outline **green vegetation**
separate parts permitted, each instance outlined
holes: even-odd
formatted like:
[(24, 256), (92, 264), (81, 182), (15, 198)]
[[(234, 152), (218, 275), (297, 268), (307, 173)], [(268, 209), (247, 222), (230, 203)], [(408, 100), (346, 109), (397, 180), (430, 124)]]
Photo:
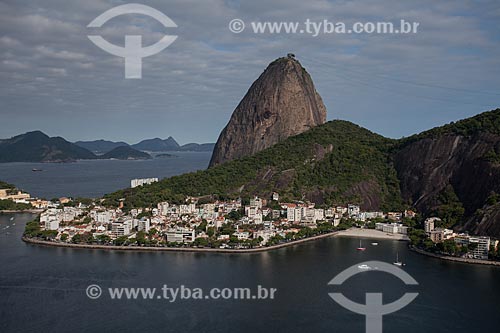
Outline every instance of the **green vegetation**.
[(53, 240), (57, 235), (57, 231), (55, 230), (41, 230), (40, 225), (39, 218), (34, 219), (36, 220), (31, 221), (26, 224), (25, 229), (23, 236), (31, 238), (39, 238), (45, 240)]
[(461, 222), (465, 211), (464, 207), (455, 193), (452, 186), (448, 185), (436, 198), (438, 204), (435, 208), (431, 213), (431, 215), (441, 218), (442, 222), (438, 222), (435, 227), (449, 228)]
[(1, 181), (0, 182), (0, 189), (15, 189), (15, 185), (11, 184)]
[(13, 201), (9, 199), (4, 199), (6, 200), (0, 200), (0, 210), (26, 210), (34, 208), (29, 204), (20, 203), (16, 203)]
[(456, 134), (464, 136), (471, 136), (480, 132), (500, 135), (500, 109), (496, 109), (491, 111), (482, 113), (478, 115), (442, 126), (434, 128), (401, 140), (400, 143), (404, 145), (424, 138), (434, 138), (449, 134)]
[(402, 205), (396, 173), (390, 162), (389, 153), (395, 141), (378, 135), (349, 122), (336, 120), (329, 122), (286, 140), (252, 156), (232, 161), (210, 169), (172, 177), (153, 184), (131, 189), (122, 190), (105, 196), (105, 204), (117, 206), (121, 198), (125, 198), (125, 209), (136, 207), (151, 207), (162, 201), (180, 203), (188, 196), (196, 196), (211, 195), (213, 199), (229, 199), (241, 196), (248, 197), (255, 195), (269, 196), (273, 191), (279, 192), (282, 198), (291, 200), (309, 198), (320, 192), (320, 203), (329, 204), (361, 203), (367, 195), (381, 200), (381, 209), (400, 209)]

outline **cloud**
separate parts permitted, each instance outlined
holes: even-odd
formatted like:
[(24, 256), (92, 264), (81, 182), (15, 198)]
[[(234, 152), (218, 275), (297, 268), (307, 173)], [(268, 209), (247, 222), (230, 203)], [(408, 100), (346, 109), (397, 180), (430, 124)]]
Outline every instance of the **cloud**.
[[(135, 141), (147, 137), (165, 137), (172, 135), (181, 142), (214, 141), (232, 112), (251, 84), (272, 60), (293, 51), (311, 74), (327, 106), (330, 119), (342, 118), (354, 121), (386, 135), (395, 136), (407, 135), (425, 128), (479, 112), (498, 105), (498, 96), (407, 84), (411, 82), (488, 92), (500, 84), (499, 29), (497, 22), (500, 11), (496, 1), (485, 1), (478, 4), (462, 1), (395, 1), (257, 0), (251, 1), (225, 0), (206, 0), (140, 1), (163, 12), (175, 21), (179, 27), (166, 29), (156, 22), (140, 15), (115, 18), (99, 29), (87, 29), (88, 23), (104, 11), (124, 2), (97, 0), (80, 1), (52, 0), (37, 2), (25, 0), (0, 2), (0, 99), (2, 114), (13, 120), (11, 124), (0, 123), (0, 133), (5, 137), (38, 128), (73, 140), (103, 138)], [(270, 20), (277, 21), (329, 20), (349, 23), (386, 20), (397, 23), (401, 19), (420, 22), (419, 34), (413, 35), (321, 35), (315, 38), (307, 35), (259, 35), (246, 31), (237, 35), (227, 29), (232, 18), (242, 18), (245, 22)], [(143, 59), (143, 80), (125, 80), (123, 59), (108, 54), (91, 43), (86, 35), (96, 31), (112, 43), (123, 46), (125, 34), (142, 35), (145, 46), (154, 43), (166, 33), (179, 36), (177, 40), (160, 54)]]

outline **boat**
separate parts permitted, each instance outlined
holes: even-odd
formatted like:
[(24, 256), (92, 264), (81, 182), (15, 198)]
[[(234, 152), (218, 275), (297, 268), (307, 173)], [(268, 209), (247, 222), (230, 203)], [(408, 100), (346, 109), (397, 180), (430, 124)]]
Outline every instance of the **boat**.
[(42, 169), (41, 169), (33, 168), (32, 171), (35, 172), (40, 172), (44, 170)]
[(399, 254), (397, 251), (397, 255), (396, 260), (393, 264), (397, 266), (404, 266), (405, 264), (403, 262), (399, 261)]
[(378, 242), (372, 242), (371, 245), (376, 246), (378, 245)]
[(12, 217), (11, 216), (10, 221), (13, 221), (14, 219), (14, 217)]
[(360, 243), (358, 248), (356, 249), (359, 251), (364, 251), (367, 249), (364, 247), (362, 247), (362, 244), (360, 239)]
[(371, 267), (365, 264), (361, 264), (363, 265), (358, 265), (358, 269), (365, 270), (370, 270), (371, 268)]

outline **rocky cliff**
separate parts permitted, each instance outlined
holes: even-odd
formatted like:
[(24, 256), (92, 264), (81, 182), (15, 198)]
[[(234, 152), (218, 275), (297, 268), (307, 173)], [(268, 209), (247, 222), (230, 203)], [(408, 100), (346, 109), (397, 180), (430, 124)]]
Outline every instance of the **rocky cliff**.
[(231, 160), (254, 154), (288, 138), (306, 131), (313, 127), (323, 124), (326, 120), (326, 109), (321, 98), (317, 92), (310, 76), (297, 60), (292, 57), (278, 59), (271, 63), (256, 81), (252, 85), (233, 113), (228, 124), (221, 133), (215, 146), (209, 166), (213, 166)]
[(448, 226), (455, 225), (456, 229), (468, 230), (475, 234), (500, 236), (500, 210), (498, 193), (500, 195), (500, 108), (465, 120), (428, 131), (402, 142), (394, 156), (394, 164), (397, 171), (403, 198), (425, 215), (439, 215), (445, 218)]

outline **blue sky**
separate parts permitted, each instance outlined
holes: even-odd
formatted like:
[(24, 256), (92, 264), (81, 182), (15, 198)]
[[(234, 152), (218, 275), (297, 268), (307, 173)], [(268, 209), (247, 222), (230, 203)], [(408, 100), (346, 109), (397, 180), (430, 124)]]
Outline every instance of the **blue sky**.
[[(109, 21), (98, 32), (114, 44), (123, 44), (125, 34), (143, 35), (146, 44), (153, 44), (166, 33), (179, 36), (175, 42), (159, 54), (143, 59), (143, 79), (125, 81), (123, 59), (104, 52), (86, 39), (90, 31), (86, 26), (101, 13), (126, 1), (87, 0), (83, 1), (61, 0), (30, 1), (20, 0), (2, 0), (0, 6), (0, 139), (38, 128), (51, 136), (62, 136), (70, 140), (108, 139), (135, 142), (145, 138), (174, 136), (179, 142), (214, 142), (240, 100), (252, 83), (272, 60), (293, 51), (311, 75), (328, 111), (328, 119), (346, 119), (389, 137), (401, 137), (498, 107), (500, 102), (500, 3), (496, 1), (397, 1), (255, 0), (251, 1), (215, 0), (137, 1), (162, 11), (177, 24), (178, 28), (165, 28), (152, 19), (139, 15), (126, 15)], [(255, 21), (281, 21), (302, 22), (306, 20), (339, 22), (398, 21), (403, 19), (420, 23), (418, 34), (408, 35), (348, 35), (254, 34), (248, 29), (239, 34), (230, 33), (228, 23), (236, 17), (248, 23)]]

